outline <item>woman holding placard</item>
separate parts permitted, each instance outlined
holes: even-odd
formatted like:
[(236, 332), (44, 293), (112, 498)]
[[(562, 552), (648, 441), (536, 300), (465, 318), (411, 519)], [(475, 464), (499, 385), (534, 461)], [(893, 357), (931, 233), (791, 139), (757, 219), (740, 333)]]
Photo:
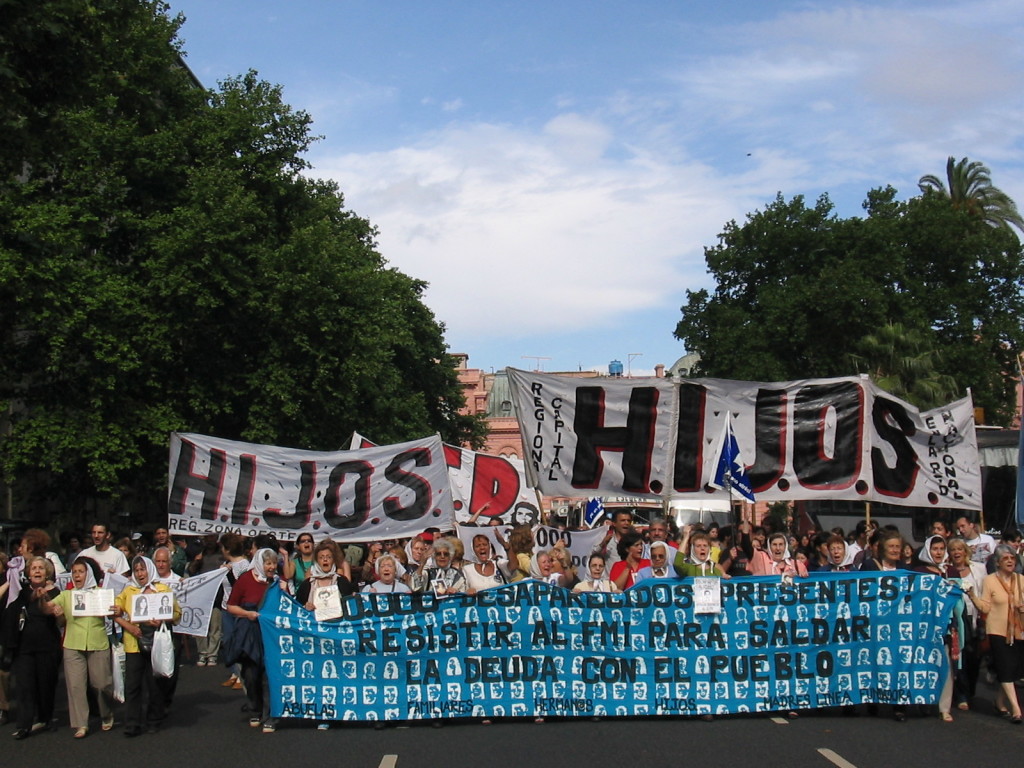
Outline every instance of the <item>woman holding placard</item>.
[[(83, 592), (97, 590), (97, 575), (102, 573), (99, 564), (87, 557), (78, 557), (71, 566), (72, 589), (62, 592), (49, 603), (51, 612), (64, 622), (63, 665), (68, 698), (70, 724), (74, 731), (74, 738), (81, 739), (88, 735), (89, 706), (87, 695), (90, 686), (95, 690), (101, 718), (102, 731), (110, 731), (114, 725), (111, 657), (105, 618), (98, 615), (75, 615), (74, 605), (82, 605)], [(114, 603), (111, 592), (108, 603)], [(110, 613), (114, 605), (109, 605)]]
[[(172, 592), (169, 586), (157, 581), (158, 573), (152, 559), (138, 555), (132, 562), (132, 579), (115, 600), (114, 620), (124, 629), (125, 671), (125, 737), (140, 736), (144, 726), (147, 732), (157, 733), (165, 714), (164, 698), (155, 681), (151, 658), (154, 636), (165, 620), (148, 618), (156, 615), (156, 606), (151, 611), (147, 600), (143, 600), (147, 606), (144, 617), (136, 609), (139, 597)], [(168, 623), (177, 624), (182, 613), (178, 602), (174, 598), (172, 616)]]

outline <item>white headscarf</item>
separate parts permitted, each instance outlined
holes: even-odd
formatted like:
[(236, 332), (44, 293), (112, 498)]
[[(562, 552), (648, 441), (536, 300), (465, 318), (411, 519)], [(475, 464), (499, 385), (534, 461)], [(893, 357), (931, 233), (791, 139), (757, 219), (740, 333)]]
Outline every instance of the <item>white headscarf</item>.
[(267, 554), (272, 558), (276, 560), (278, 554), (269, 548), (261, 548), (255, 554), (250, 565), (250, 570), (256, 580), (261, 583), (265, 583), (269, 580), (265, 573), (265, 566), (264, 559)]
[[(94, 588), (98, 586), (93, 568), (89, 565), (88, 558), (84, 558), (75, 561), (85, 567), (86, 574), (84, 586), (80, 589), (87, 589)], [(76, 588), (72, 579), (71, 585), (73, 589), (78, 589)]]
[(945, 556), (941, 562), (935, 562), (931, 554), (930, 550), (932, 543), (935, 539), (939, 539), (945, 542), (945, 538), (940, 535), (932, 535), (926, 539), (922, 548), (918, 554), (919, 559), (926, 564), (933, 565), (941, 569), (945, 569), (948, 561), (948, 546), (945, 552)]
[[(140, 589), (144, 589), (149, 586), (159, 577), (154, 563), (150, 558), (140, 555), (132, 559), (132, 575), (130, 583)], [(145, 564), (147, 573), (147, 580), (143, 583), (139, 583), (135, 575), (135, 566), (140, 560)]]
[(530, 562), (530, 577), (541, 580), (547, 580), (549, 577), (542, 574), (539, 567), (539, 554), (548, 554), (550, 559), (550, 555), (545, 551), (533, 553)]

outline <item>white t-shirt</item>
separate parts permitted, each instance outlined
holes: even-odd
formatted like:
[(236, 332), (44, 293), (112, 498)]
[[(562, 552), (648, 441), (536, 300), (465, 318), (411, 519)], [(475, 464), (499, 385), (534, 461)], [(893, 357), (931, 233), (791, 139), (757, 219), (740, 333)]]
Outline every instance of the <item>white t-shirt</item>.
[(108, 546), (105, 550), (101, 552), (94, 546), (81, 551), (77, 557), (87, 557), (96, 561), (106, 573), (111, 573), (122, 574), (129, 570), (130, 566), (124, 554), (118, 549), (112, 546)]
[(971, 551), (971, 560), (974, 562), (985, 563), (990, 556), (994, 553), (996, 543), (993, 537), (987, 534), (979, 533), (978, 537), (965, 542)]

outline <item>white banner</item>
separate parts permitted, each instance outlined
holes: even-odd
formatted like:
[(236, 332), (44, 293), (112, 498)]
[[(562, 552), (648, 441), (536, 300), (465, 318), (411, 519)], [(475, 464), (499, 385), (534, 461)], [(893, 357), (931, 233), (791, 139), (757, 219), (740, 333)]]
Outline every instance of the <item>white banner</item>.
[(218, 590), (228, 575), (227, 569), (219, 568), (213, 571), (186, 578), (170, 584), (181, 608), (181, 620), (173, 629), (174, 633), (203, 637), (209, 634), (209, 624)]
[(768, 383), (697, 379), (673, 382), (662, 379), (584, 379), (509, 370), (529, 473), (546, 496), (614, 495), (727, 498), (729, 493), (708, 486), (715, 473), (714, 457), (727, 410), (741, 451), (749, 462), (747, 473), (758, 501), (825, 499), (880, 501), (907, 506), (981, 509), (981, 479), (973, 412), (969, 397), (925, 414), (859, 377)]
[[(476, 522), (485, 526), (495, 519), (509, 525), (536, 524), (540, 519), (537, 496), (528, 483), (523, 460), (488, 454), (446, 444), (444, 450), (456, 523), (469, 522), (475, 512), (482, 510)], [(358, 433), (353, 433), (350, 448), (354, 450), (376, 446), (376, 444)]]
[(232, 531), (249, 536), (272, 532), (280, 540), (293, 540), (302, 532), (347, 543), (413, 536), (428, 527), (451, 527), (452, 507), (442, 443), (439, 437), (356, 451), (317, 452), (245, 443), (198, 435), (176, 433), (171, 435), (169, 477), (168, 530), (194, 535)]
[(550, 550), (556, 546), (560, 540), (564, 543), (564, 547), (570, 554), (573, 566), (577, 569), (577, 574), (581, 580), (587, 578), (587, 567), (591, 553), (596, 549), (607, 533), (607, 526), (600, 526), (594, 529), (578, 531), (570, 531), (547, 526), (537, 526), (533, 528), (534, 544), (534, 551)]

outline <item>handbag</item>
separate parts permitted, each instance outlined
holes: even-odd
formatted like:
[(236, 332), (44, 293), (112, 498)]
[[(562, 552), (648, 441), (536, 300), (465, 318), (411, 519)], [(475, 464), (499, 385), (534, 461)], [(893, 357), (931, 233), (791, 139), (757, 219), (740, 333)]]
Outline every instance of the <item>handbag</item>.
[(125, 672), (126, 656), (123, 643), (118, 642), (110, 644), (111, 655), (112, 677), (113, 682), (112, 689), (112, 694), (115, 700), (122, 704), (125, 700)]
[(153, 637), (151, 656), (151, 664), (154, 675), (162, 677), (172, 677), (175, 669), (175, 660), (172, 635), (166, 622), (163, 622)]

